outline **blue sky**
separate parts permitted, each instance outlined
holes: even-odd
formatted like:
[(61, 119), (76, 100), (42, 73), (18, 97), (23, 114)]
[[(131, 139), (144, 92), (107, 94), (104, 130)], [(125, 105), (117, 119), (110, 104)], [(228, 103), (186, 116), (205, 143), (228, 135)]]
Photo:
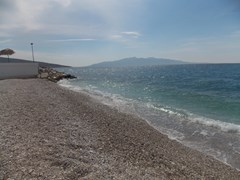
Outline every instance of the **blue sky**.
[(77, 66), (83, 66), (103, 61), (116, 60), (127, 57), (154, 57), (176, 59), (192, 62), (227, 63), (240, 63), (240, 0), (120, 0), (23, 0), (0, 0), (0, 49), (11, 48), (15, 50), (14, 58), (18, 58), (31, 59), (31, 48), (30, 43), (34, 42), (35, 59), (41, 61)]

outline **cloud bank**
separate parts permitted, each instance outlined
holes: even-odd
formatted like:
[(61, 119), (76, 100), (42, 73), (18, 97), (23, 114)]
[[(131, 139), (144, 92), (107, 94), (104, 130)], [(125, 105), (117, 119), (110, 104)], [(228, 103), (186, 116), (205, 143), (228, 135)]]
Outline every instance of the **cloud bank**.
[[(13, 35), (19, 33), (29, 33), (36, 32), (44, 34), (58, 34), (67, 35), (90, 36), (106, 36), (119, 27), (121, 27), (125, 20), (124, 12), (131, 10), (133, 6), (138, 6), (141, 0), (132, 0), (130, 3), (126, 0), (117, 1), (119, 0), (45, 0), (38, 1), (34, 0), (29, 0), (25, 1), (21, 0), (1, 0), (0, 23), (0, 32), (4, 33), (11, 32)], [(136, 33), (135, 36), (139, 36)]]

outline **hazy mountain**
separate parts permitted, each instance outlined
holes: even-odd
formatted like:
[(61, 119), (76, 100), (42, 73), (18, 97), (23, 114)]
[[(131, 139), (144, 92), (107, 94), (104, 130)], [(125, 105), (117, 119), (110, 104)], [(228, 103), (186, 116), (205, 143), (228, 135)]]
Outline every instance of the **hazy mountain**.
[[(40, 67), (44, 67), (55, 68), (66, 67), (70, 67), (68, 66), (57, 64), (42, 62), (36, 61), (34, 62), (38, 62)], [(17, 59), (13, 58), (9, 58), (9, 62), (12, 63), (30, 63), (33, 62), (29, 60)], [(3, 63), (8, 63), (8, 58), (0, 57), (0, 64)]]
[(178, 60), (174, 60), (159, 58), (155, 58), (151, 57), (147, 58), (142, 58), (130, 57), (132, 58), (127, 58), (119, 60), (106, 62), (103, 62), (91, 65), (91, 67), (121, 67), (136, 66), (140, 66), (163, 65), (173, 65), (182, 64), (186, 64), (187, 62), (180, 61)]

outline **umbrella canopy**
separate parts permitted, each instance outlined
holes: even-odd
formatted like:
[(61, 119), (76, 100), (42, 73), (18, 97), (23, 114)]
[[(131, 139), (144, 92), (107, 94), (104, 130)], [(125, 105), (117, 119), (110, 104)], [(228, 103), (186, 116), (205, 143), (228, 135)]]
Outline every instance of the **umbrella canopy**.
[(8, 62), (9, 60), (9, 55), (11, 55), (15, 53), (12, 49), (6, 48), (8, 49), (4, 49), (0, 51), (0, 55), (7, 55), (8, 57)]

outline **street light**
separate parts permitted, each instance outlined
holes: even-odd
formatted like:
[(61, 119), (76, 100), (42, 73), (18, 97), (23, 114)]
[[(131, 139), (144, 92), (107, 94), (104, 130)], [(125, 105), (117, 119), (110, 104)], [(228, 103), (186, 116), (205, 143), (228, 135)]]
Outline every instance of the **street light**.
[(34, 54), (33, 47), (33, 43), (31, 43), (32, 51), (32, 55), (33, 61), (34, 63)]

